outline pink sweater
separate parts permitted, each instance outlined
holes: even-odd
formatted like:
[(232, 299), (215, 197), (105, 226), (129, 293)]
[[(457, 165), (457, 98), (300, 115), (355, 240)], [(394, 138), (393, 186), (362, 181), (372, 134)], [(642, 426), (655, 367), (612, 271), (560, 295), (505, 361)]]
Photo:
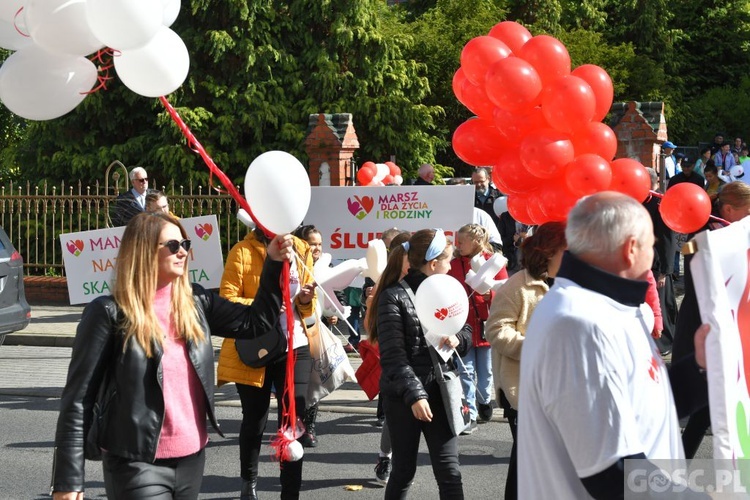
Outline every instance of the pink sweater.
[(157, 318), (164, 332), (168, 332), (164, 340), (164, 352), (161, 360), (162, 382), (165, 409), (163, 423), (157, 447), (156, 458), (174, 458), (187, 456), (196, 453), (206, 446), (208, 439), (206, 425), (206, 397), (195, 370), (190, 361), (186, 344), (184, 339), (179, 338), (172, 322), (170, 312), (172, 284), (156, 291), (154, 306)]

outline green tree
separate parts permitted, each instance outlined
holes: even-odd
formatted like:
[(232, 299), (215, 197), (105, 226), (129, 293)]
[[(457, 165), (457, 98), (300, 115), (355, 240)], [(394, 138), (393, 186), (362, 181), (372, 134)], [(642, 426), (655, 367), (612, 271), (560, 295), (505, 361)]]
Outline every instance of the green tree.
[[(168, 98), (218, 165), (235, 181), (242, 178), (249, 162), (260, 153), (272, 149), (282, 149), (297, 155), (304, 162), (303, 143), (310, 113), (351, 112), (361, 145), (360, 159), (382, 161), (394, 153), (407, 175), (423, 161), (432, 161), (439, 141), (434, 132), (441, 108), (421, 103), (429, 91), (424, 65), (404, 57), (403, 50), (411, 40), (403, 34), (383, 36), (384, 3), (379, 1), (322, 0), (318, 2), (269, 0), (192, 0), (183, 4), (182, 12), (173, 28), (183, 38), (192, 56), (188, 81)], [(185, 146), (185, 141), (157, 100), (137, 96), (115, 80), (109, 90), (89, 96), (73, 113), (58, 120), (32, 124), (18, 155), (29, 178), (99, 178), (104, 167), (117, 158), (127, 165), (144, 164), (157, 182), (203, 180), (209, 175), (201, 159)]]

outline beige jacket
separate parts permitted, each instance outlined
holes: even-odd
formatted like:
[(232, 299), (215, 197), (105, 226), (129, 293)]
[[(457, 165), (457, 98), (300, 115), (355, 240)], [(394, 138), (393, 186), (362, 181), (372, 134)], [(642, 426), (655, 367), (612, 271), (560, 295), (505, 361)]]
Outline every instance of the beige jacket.
[(501, 388), (514, 409), (518, 409), (518, 390), (520, 374), (520, 361), (522, 345), (531, 315), (536, 306), (550, 288), (544, 280), (534, 278), (524, 269), (511, 276), (506, 283), (499, 288), (492, 302), (489, 315), (485, 328), (486, 337), (492, 347), (492, 366), (496, 396), (496, 402), (500, 400), (499, 391)]

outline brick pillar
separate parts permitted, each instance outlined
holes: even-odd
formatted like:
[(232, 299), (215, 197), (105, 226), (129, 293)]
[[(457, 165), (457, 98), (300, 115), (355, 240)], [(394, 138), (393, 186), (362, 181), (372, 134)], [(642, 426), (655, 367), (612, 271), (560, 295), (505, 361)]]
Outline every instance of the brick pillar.
[[(633, 101), (626, 103), (618, 122), (613, 128), (618, 140), (617, 158), (634, 158), (646, 166), (654, 167), (658, 172), (661, 168), (660, 153), (660, 144), (667, 139), (667, 129), (664, 114), (664, 106), (663, 102), (643, 103)], [(620, 103), (619, 110), (623, 109)]]
[(352, 121), (352, 115), (348, 113), (330, 114), (310, 114), (305, 148), (309, 161), (309, 170), (310, 182), (312, 186), (328, 185), (333, 186), (343, 186), (347, 184), (347, 176), (351, 174), (350, 164), (355, 150), (359, 148), (359, 142)]

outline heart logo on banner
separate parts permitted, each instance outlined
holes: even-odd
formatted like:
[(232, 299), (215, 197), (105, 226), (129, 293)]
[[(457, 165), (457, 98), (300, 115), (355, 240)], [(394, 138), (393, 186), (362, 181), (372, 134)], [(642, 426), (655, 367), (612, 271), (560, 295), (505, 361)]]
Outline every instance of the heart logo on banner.
[(81, 240), (72, 240), (66, 243), (66, 247), (70, 253), (77, 257), (81, 254), (84, 249), (84, 242)]
[(213, 226), (209, 223), (199, 224), (199, 225), (195, 226), (195, 232), (197, 236), (205, 241), (209, 239), (213, 231)]

